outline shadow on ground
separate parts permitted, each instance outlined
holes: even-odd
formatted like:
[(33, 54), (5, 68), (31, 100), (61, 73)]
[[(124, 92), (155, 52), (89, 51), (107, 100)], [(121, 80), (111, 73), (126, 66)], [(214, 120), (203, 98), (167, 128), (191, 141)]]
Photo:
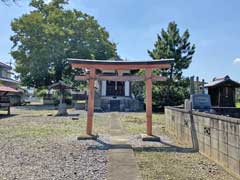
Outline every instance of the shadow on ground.
[(163, 141), (160, 139), (159, 143), (165, 146), (157, 147), (134, 147), (133, 150), (139, 152), (170, 152), (187, 153), (194, 153), (199, 151), (192, 149), (194, 148), (187, 148), (181, 147), (171, 144), (168, 143)]
[(152, 146), (144, 147), (132, 147), (131, 145), (127, 144), (113, 144), (115, 145), (106, 142), (98, 138), (99, 139), (93, 140), (95, 141), (99, 144), (97, 145), (93, 145), (88, 148), (90, 150), (94, 150), (96, 149), (101, 150), (118, 149), (133, 149), (134, 151), (141, 152), (170, 152), (187, 153), (192, 153), (199, 152), (191, 148), (186, 148), (173, 145), (163, 141), (160, 138), (160, 140), (158, 143), (162, 146), (155, 146), (157, 147)]
[(45, 110), (54, 110), (58, 108), (53, 105), (46, 105), (38, 104), (36, 105), (32, 105), (18, 106), (14, 107), (17, 109), (24, 110), (40, 110), (38, 111)]
[(0, 114), (0, 119), (3, 119), (13, 117), (17, 115), (18, 114), (13, 114), (9, 115), (5, 114)]

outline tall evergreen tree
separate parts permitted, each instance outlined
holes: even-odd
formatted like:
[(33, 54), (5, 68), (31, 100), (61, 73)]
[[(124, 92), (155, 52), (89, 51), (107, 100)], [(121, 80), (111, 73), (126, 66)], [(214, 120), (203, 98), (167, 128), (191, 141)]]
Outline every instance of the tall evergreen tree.
[[(181, 36), (179, 30), (176, 23), (174, 22), (170, 22), (166, 31), (163, 28), (160, 35), (159, 33), (157, 36), (157, 40), (152, 51), (148, 51), (149, 54), (153, 59), (172, 58), (175, 60), (172, 67), (168, 72), (167, 74), (170, 78), (174, 78), (176, 80), (180, 80), (182, 77), (182, 70), (187, 69), (189, 66), (192, 60), (193, 55), (195, 51), (195, 45), (191, 45), (189, 41), (190, 34), (189, 34), (188, 30), (184, 31), (184, 32)], [(167, 73), (163, 73), (164, 76)]]
[(154, 49), (148, 52), (150, 56), (154, 59), (160, 59), (173, 58), (174, 62), (172, 66), (168, 71), (161, 70), (161, 71), (155, 69), (154, 73), (159, 75), (167, 76), (169, 80), (168, 79), (167, 85), (162, 83), (158, 82), (153, 85), (153, 104), (157, 106), (172, 105), (177, 105), (181, 104), (188, 95), (188, 91), (187, 89), (189, 81), (182, 76), (183, 70), (188, 68), (192, 60), (193, 55), (195, 52), (195, 45), (190, 43), (189, 40), (190, 35), (188, 30), (184, 31), (182, 35), (180, 33), (176, 23), (174, 22), (169, 22), (167, 30), (162, 29), (161, 34), (157, 34), (157, 40), (154, 45)]

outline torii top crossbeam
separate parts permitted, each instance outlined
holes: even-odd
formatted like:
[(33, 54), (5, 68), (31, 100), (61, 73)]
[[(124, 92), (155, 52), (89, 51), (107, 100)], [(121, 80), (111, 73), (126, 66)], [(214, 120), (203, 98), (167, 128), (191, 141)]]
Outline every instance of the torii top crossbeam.
[[(93, 116), (94, 108), (94, 80), (102, 80), (123, 81), (146, 81), (146, 107), (147, 129), (147, 134), (152, 136), (152, 81), (162, 81), (166, 78), (160, 77), (152, 76), (152, 69), (169, 69), (174, 60), (172, 59), (164, 59), (145, 61), (122, 61), (100, 60), (94, 60), (80, 59), (68, 58), (69, 62), (73, 68), (78, 68), (82, 69), (85, 68), (90, 70), (90, 74), (83, 76), (76, 76), (74, 80), (89, 80), (88, 104), (87, 130), (87, 134), (91, 135), (92, 133)], [(130, 70), (145, 69), (146, 72), (144, 77), (136, 76), (124, 76), (120, 75), (116, 76), (100, 76), (96, 75), (96, 69), (105, 70)]]
[(95, 60), (83, 59), (79, 59), (69, 58), (68, 60), (71, 65), (72, 63), (72, 67), (75, 68), (92, 68), (110, 70), (116, 70), (114, 69), (121, 70), (133, 70), (149, 68), (154, 69), (167, 69), (171, 67), (171, 63), (173, 62), (173, 59), (164, 59), (145, 61), (123, 61), (103, 60)]

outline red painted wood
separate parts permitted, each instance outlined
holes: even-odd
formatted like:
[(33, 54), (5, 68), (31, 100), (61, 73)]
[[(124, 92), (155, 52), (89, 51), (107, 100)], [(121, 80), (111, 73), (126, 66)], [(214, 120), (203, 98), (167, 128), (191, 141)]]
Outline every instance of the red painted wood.
[[(111, 76), (97, 75), (95, 79), (96, 80), (101, 80), (118, 81), (145, 81), (146, 79), (146, 77), (142, 76)], [(75, 80), (81, 81), (85, 81), (90, 79), (90, 76), (88, 75), (85, 75), (81, 76), (75, 76)], [(158, 76), (151, 76), (152, 81), (166, 81), (167, 79), (166, 77)]]
[(147, 135), (152, 135), (152, 82), (151, 78), (152, 74), (152, 69), (146, 69), (146, 110), (147, 126)]
[(156, 69), (167, 69), (171, 67), (171, 65), (170, 63), (162, 64), (133, 64), (135, 65), (121, 64), (114, 65), (110, 64), (93, 64), (77, 63), (72, 63), (72, 68), (85, 68), (90, 69), (92, 68), (104, 70), (133, 70), (149, 68)]
[[(94, 81), (97, 80), (123, 81), (146, 81), (146, 115), (147, 123), (146, 121), (147, 131), (147, 135), (152, 135), (152, 81), (166, 81), (166, 77), (152, 76), (152, 69), (170, 69), (172, 61), (167, 60), (163, 61), (149, 62), (133, 62), (135, 63), (129, 62), (97, 62), (99, 61), (92, 62), (88, 61), (80, 60), (75, 61), (74, 59), (70, 59), (70, 63), (72, 66), (72, 68), (86, 68), (90, 70), (90, 75), (80, 76), (76, 76), (74, 80), (89, 80), (89, 85), (88, 108), (87, 130), (87, 134), (91, 135), (92, 133), (93, 120), (94, 106)], [(130, 70), (145, 69), (146, 71), (145, 77), (137, 76), (108, 76), (96, 75), (96, 69), (105, 70)]]
[(89, 88), (88, 101), (88, 105), (87, 122), (87, 127), (86, 132), (88, 135), (92, 135), (93, 122), (94, 108), (94, 85), (95, 79), (94, 81), (96, 70), (97, 69), (91, 68), (90, 71), (90, 76), (89, 85), (88, 90)]

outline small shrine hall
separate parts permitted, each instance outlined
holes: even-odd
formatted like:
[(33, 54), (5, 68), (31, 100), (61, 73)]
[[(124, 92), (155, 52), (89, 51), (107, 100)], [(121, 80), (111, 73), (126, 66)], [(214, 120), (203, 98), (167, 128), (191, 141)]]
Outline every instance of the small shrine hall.
[[(102, 95), (119, 96), (130, 96), (129, 82), (134, 81), (146, 81), (146, 101), (145, 99), (146, 107), (146, 126), (147, 130), (146, 134), (152, 136), (152, 82), (157, 81), (167, 81), (166, 77), (152, 75), (152, 69), (170, 69), (174, 59), (164, 59), (144, 61), (123, 61), (101, 60), (95, 60), (79, 59), (69, 58), (68, 60), (71, 65), (73, 69), (82, 69), (84, 73), (75, 77), (75, 80), (80, 81), (88, 81), (88, 105), (87, 122), (86, 133), (91, 136), (92, 132), (93, 125), (94, 105), (95, 81), (100, 81), (103, 88)], [(139, 70), (141, 69), (145, 70), (145, 76), (136, 75), (132, 75), (128, 72), (131, 70)], [(107, 74), (101, 72), (112, 72)], [(108, 84), (109, 90), (107, 87)]]

